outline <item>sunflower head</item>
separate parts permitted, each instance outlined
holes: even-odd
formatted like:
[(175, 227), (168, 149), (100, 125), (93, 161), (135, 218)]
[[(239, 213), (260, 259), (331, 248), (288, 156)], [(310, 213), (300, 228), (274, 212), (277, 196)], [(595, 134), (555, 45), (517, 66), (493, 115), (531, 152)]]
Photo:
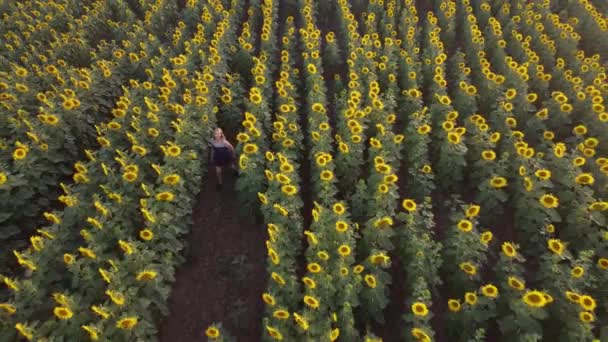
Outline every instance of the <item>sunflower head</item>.
[(487, 297), (494, 298), (498, 296), (498, 291), (497, 287), (491, 284), (486, 285), (482, 286), (481, 290), (483, 295)]

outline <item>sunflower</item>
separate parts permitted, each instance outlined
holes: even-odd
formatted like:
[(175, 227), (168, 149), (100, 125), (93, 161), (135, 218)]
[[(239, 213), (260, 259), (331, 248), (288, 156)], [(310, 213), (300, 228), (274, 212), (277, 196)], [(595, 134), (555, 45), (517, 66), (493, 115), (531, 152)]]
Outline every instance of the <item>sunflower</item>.
[(337, 203), (333, 205), (333, 212), (338, 215), (340, 215), (344, 214), (346, 210), (343, 204), (341, 203)]
[(591, 312), (583, 311), (579, 313), (579, 317), (582, 322), (587, 323), (591, 323), (595, 321), (595, 317), (593, 313)]
[(19, 332), (20, 336), (21, 336), (28, 340), (28, 341), (33, 339), (33, 333), (32, 329), (28, 328), (25, 324), (21, 323), (16, 323), (15, 325), (15, 329)]
[(308, 72), (311, 74), (316, 74), (317, 70), (315, 65), (313, 64), (308, 64), (307, 67)]
[(472, 218), (478, 216), (480, 210), (480, 206), (478, 205), (470, 204), (472, 205), (469, 205), (465, 212), (465, 215), (470, 218)]
[(284, 185), (283, 187), (282, 185), (281, 191), (285, 194), (289, 196), (292, 196), (296, 194), (297, 193), (297, 189), (295, 186), (289, 185)]
[(304, 330), (308, 330), (309, 326), (309, 324), (307, 320), (298, 314), (294, 312), (293, 314), (294, 320), (298, 325), (298, 326)]
[(421, 125), (417, 130), (418, 133), (424, 135), (430, 133), (431, 129), (431, 127), (427, 124), (423, 124), (425, 125)]
[(320, 173), (320, 179), (324, 181), (331, 181), (334, 177), (334, 175), (332, 171), (328, 170), (325, 170)]
[(146, 270), (139, 272), (136, 277), (136, 280), (139, 281), (149, 281), (155, 279), (157, 276), (157, 272), (149, 270)]
[(251, 143), (247, 143), (243, 148), (243, 151), (247, 154), (252, 154), (257, 152), (258, 150), (258, 146), (255, 144)]
[(475, 305), (477, 301), (477, 294), (473, 292), (466, 292), (465, 295), (465, 302), (470, 305)]
[(494, 176), (490, 181), (490, 186), (494, 188), (503, 188), (503, 187), (507, 186), (507, 179), (503, 177), (499, 176)]
[(578, 167), (580, 167), (586, 164), (586, 159), (583, 157), (577, 157), (572, 160), (572, 165)]
[(501, 136), (502, 135), (498, 132), (494, 132), (490, 137), (490, 141), (494, 143), (496, 143), (500, 140)]
[(466, 93), (471, 96), (477, 94), (477, 88), (473, 85), (468, 85), (466, 88)]
[(596, 151), (594, 149), (590, 148), (584, 148), (583, 150), (583, 154), (584, 156), (589, 158), (593, 157), (596, 153)]
[(106, 318), (110, 317), (110, 313), (102, 307), (93, 305), (92, 307), (91, 305), (91, 310), (97, 315), (101, 317), (103, 319), (108, 319)]
[(564, 252), (565, 248), (565, 245), (558, 239), (549, 239), (547, 242), (548, 248), (554, 253), (558, 255), (560, 255)]
[(342, 233), (348, 230), (348, 223), (347, 223), (343, 221), (337, 221), (335, 225), (335, 228), (337, 232)]
[(150, 241), (154, 238), (154, 234), (151, 230), (147, 229), (142, 229), (144, 230), (140, 230), (139, 235), (142, 240), (146, 241)]
[(74, 255), (67, 253), (66, 252), (63, 256), (63, 260), (66, 265), (71, 265), (75, 260), (75, 259)]
[(164, 177), (163, 178), (163, 183), (167, 185), (173, 185), (177, 184), (180, 180), (181, 179), (179, 175), (175, 174), (171, 174)]
[(56, 125), (59, 121), (59, 119), (56, 115), (50, 114), (44, 116), (44, 123), (52, 125)]
[(577, 175), (575, 179), (575, 181), (577, 184), (586, 185), (592, 185), (594, 182), (594, 178), (592, 174), (590, 173), (582, 173), (578, 175)]
[(94, 251), (88, 248), (80, 247), (79, 246), (78, 250), (84, 258), (85, 257), (91, 259), (96, 259), (97, 256), (96, 255)]
[(245, 143), (249, 141), (250, 139), (249, 135), (246, 134), (246, 133), (240, 132), (242, 133), (237, 134), (237, 141), (241, 143)]
[(594, 148), (598, 146), (599, 142), (599, 141), (597, 138), (591, 137), (586, 139), (585, 138), (584, 145), (590, 148)]
[(585, 271), (585, 269), (584, 268), (580, 266), (575, 266), (571, 271), (571, 276), (574, 278), (580, 278), (584, 275)]
[(181, 153), (181, 148), (178, 146), (174, 145), (167, 148), (166, 154), (172, 157), (176, 157), (180, 155)]
[(448, 307), (451, 312), (457, 312), (461, 310), (461, 305), (460, 300), (456, 299), (449, 299), (448, 302)]
[(561, 158), (564, 156), (566, 148), (564, 144), (562, 143), (557, 143), (556, 145), (555, 143), (553, 150), (554, 154), (557, 158)]
[(116, 326), (117, 328), (125, 330), (129, 330), (136, 326), (138, 322), (138, 318), (136, 317), (125, 317), (116, 322)]
[(317, 254), (317, 255), (320, 259), (325, 261), (329, 259), (329, 256), (327, 252), (325, 251), (319, 251)]
[(390, 165), (386, 164), (377, 164), (376, 163), (375, 168), (379, 173), (386, 175), (390, 174), (392, 171), (392, 169)]
[(220, 331), (217, 327), (213, 326), (209, 326), (205, 331), (205, 334), (208, 338), (213, 339), (218, 339), (220, 336)]
[(170, 202), (174, 200), (174, 194), (170, 192), (165, 192), (167, 191), (159, 193), (154, 197), (159, 201), (166, 201)]
[(260, 94), (258, 93), (250, 93), (249, 98), (251, 102), (257, 105), (261, 104), (262, 102), (262, 98)]
[(130, 255), (134, 253), (134, 250), (131, 244), (123, 240), (119, 240), (118, 242), (119, 246), (123, 251), (125, 254)]
[(267, 304), (273, 306), (274, 306), (276, 302), (274, 297), (271, 295), (267, 293), (263, 293), (262, 296), (263, 301)]
[(493, 237), (493, 233), (490, 231), (486, 231), (481, 234), (480, 239), (481, 242), (487, 245), (492, 239)]
[(498, 290), (495, 286), (491, 284), (487, 284), (487, 285), (482, 286), (481, 290), (483, 295), (487, 297), (495, 298), (498, 294)]
[(580, 304), (580, 295), (574, 292), (570, 291), (566, 291), (565, 294), (568, 300), (574, 303)]
[(362, 273), (365, 269), (366, 268), (362, 265), (357, 265), (353, 268), (353, 272), (356, 274), (358, 274)]
[(597, 263), (598, 267), (604, 270), (608, 270), (608, 259), (606, 258), (599, 258)]
[(317, 263), (309, 263), (307, 266), (307, 270), (312, 273), (318, 273), (322, 271), (322, 267)]
[(588, 295), (584, 295), (579, 297), (579, 304), (584, 310), (589, 311), (594, 311), (596, 307), (596, 303), (595, 299)]
[(316, 288), (316, 282), (311, 278), (307, 277), (303, 277), (302, 280), (302, 281), (307, 287), (312, 289)]
[(390, 175), (384, 176), (383, 180), (386, 184), (390, 184), (394, 183), (398, 181), (398, 176), (394, 174), (392, 174)]
[(454, 123), (451, 121), (444, 121), (442, 124), (442, 128), (446, 131), (448, 132), (452, 130), (454, 127)]
[[(517, 120), (513, 117), (507, 117), (505, 120), (505, 124), (510, 127), (513, 128), (517, 126)], [(509, 103), (508, 103), (509, 105), (511, 104)]]
[(443, 95), (438, 97), (440, 103), (446, 106), (451, 104), (451, 100), (448, 95)]
[[(304, 234), (307, 238), (308, 243), (311, 245), (316, 245), (318, 244), (318, 240), (313, 232), (306, 230), (305, 229)], [(276, 233), (278, 231), (275, 229), (272, 230)], [(271, 230), (271, 226), (269, 224), (269, 231)], [(277, 227), (274, 225), (272, 225), (272, 227)]]
[(473, 223), (469, 220), (463, 219), (459, 221), (457, 225), (458, 229), (462, 231), (463, 232), (470, 232), (473, 228)]
[(459, 265), (459, 268), (466, 273), (470, 275), (475, 275), (477, 270), (476, 271), (476, 267), (471, 263), (467, 262), (464, 262)]
[(82, 325), (81, 324), (81, 328), (86, 331), (89, 335), (90, 339), (94, 341), (99, 339), (99, 331), (94, 326)]
[(546, 180), (550, 178), (551, 177), (551, 173), (549, 170), (545, 169), (540, 169), (536, 171), (535, 172), (535, 176), (540, 179), (542, 180)]
[(546, 208), (557, 208), (559, 205), (559, 199), (555, 196), (551, 194), (544, 194), (539, 198), (539, 202)]
[(508, 283), (509, 287), (513, 288), (513, 289), (521, 291), (522, 290), (525, 288), (525, 284), (524, 281), (523, 281), (518, 278), (514, 276), (509, 276), (508, 279)]
[(73, 313), (68, 307), (64, 306), (60, 306), (54, 308), (53, 312), (56, 317), (62, 320), (66, 320), (70, 319), (73, 315)]
[(271, 278), (278, 284), (282, 286), (286, 283), (283, 277), (277, 273), (276, 272), (272, 272), (271, 274)]
[(14, 150), (13, 155), (14, 160), (20, 160), (24, 159), (27, 155), (28, 152), (26, 148), (20, 147)]
[(288, 319), (290, 315), (288, 311), (287, 310), (279, 309), (280, 310), (275, 310), (273, 313), (273, 317), (282, 320)]
[(371, 147), (376, 148), (382, 148), (382, 144), (378, 139), (374, 138), (370, 138), (370, 143)]
[(284, 173), (290, 173), (294, 171), (294, 169), (293, 165), (290, 164), (286, 162), (287, 163), (282, 163), (280, 166), (280, 171)]
[(587, 133), (587, 129), (586, 126), (582, 125), (578, 125), (573, 128), (573, 134), (578, 135), (584, 135)]
[(311, 108), (312, 108), (312, 111), (316, 112), (323, 113), (325, 112), (325, 108), (324, 108), (323, 104), (316, 102), (318, 103), (314, 103)]
[(409, 212), (411, 212), (416, 211), (417, 207), (416, 203), (411, 199), (404, 199), (402, 203), (402, 207)]
[(430, 342), (431, 340), (430, 338), (422, 329), (418, 328), (412, 328), (411, 333), (414, 338), (418, 341), (425, 342)]
[(510, 258), (514, 258), (517, 254), (517, 252), (516, 248), (512, 243), (508, 242), (504, 242), (501, 247), (504, 254), (506, 256)]
[(523, 295), (522, 299), (524, 303), (531, 307), (538, 308), (544, 307), (547, 303), (544, 295), (541, 291), (531, 290), (533, 291), (528, 291)]
[(509, 100), (513, 99), (517, 94), (517, 90), (513, 88), (510, 88), (506, 91), (505, 96), (507, 100)]
[(375, 277), (372, 275), (369, 274), (364, 276), (364, 280), (367, 286), (371, 288), (375, 288), (377, 284), (376, 281)]
[(484, 150), (481, 155), (483, 159), (487, 161), (491, 161), (495, 160), (496, 156), (496, 154), (494, 151), (490, 150)]
[(419, 316), (423, 317), (427, 315), (429, 311), (428, 310), (427, 306), (423, 303), (419, 302), (416, 302), (411, 305), (411, 309), (413, 313), (417, 316)]
[(448, 140), (451, 144), (456, 144), (460, 143), (461, 137), (458, 133), (454, 132), (451, 132), (447, 134)]
[(303, 300), (305, 304), (309, 307), (313, 309), (317, 309), (319, 306), (320, 305), (319, 300), (312, 296), (306, 295), (305, 295)]
[(596, 113), (602, 113), (605, 107), (602, 104), (598, 103), (594, 103), (592, 106), (592, 110)]

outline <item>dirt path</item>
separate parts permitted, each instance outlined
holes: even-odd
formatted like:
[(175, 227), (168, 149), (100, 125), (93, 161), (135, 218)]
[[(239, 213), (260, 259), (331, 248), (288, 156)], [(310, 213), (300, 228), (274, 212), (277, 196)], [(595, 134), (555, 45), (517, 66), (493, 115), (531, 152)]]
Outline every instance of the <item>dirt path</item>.
[(225, 176), (224, 187), (221, 191), (215, 189), (216, 184), (214, 170), (210, 169), (207, 177), (209, 181), (204, 184), (193, 214), (194, 223), (191, 231), (187, 238), (190, 246), (186, 256), (187, 261), (178, 269), (169, 302), (170, 314), (161, 321), (159, 336), (160, 342), (189, 341), (207, 341), (203, 331), (213, 322), (223, 322), (223, 326), (239, 341), (259, 341), (261, 334), (261, 319), (263, 311), (261, 296), (266, 284), (265, 263), (265, 228), (251, 219), (240, 217), (236, 205), (236, 194), (233, 188), (235, 180), (232, 176)]

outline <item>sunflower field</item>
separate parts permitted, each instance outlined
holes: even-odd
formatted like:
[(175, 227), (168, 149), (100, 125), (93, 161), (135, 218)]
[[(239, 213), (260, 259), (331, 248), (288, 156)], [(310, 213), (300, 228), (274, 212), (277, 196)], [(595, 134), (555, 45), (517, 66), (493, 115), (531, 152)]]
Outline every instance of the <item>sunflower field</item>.
[[(234, 185), (235, 204), (249, 220), (255, 220), (265, 243), (265, 287), (256, 295), (262, 309), (255, 318), (261, 332), (247, 341), (608, 341), (608, 43), (608, 3), (604, 0), (327, 0), (88, 0), (0, 1), (0, 341), (157, 341), (162, 317), (180, 317), (167, 306), (177, 269), (187, 260), (188, 234), (202, 183), (214, 181), (209, 166), (207, 141), (216, 126), (223, 127), (235, 144), (239, 174)], [(219, 315), (198, 332), (199, 340), (236, 341), (236, 331)]]

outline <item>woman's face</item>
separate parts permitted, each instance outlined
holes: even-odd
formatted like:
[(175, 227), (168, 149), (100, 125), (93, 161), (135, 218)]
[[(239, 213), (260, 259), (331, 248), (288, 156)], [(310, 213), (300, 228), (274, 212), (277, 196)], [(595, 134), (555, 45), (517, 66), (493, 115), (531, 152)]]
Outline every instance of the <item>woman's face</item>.
[(220, 139), (223, 135), (223, 133), (221, 129), (216, 129), (214, 133), (214, 137), (217, 139)]

